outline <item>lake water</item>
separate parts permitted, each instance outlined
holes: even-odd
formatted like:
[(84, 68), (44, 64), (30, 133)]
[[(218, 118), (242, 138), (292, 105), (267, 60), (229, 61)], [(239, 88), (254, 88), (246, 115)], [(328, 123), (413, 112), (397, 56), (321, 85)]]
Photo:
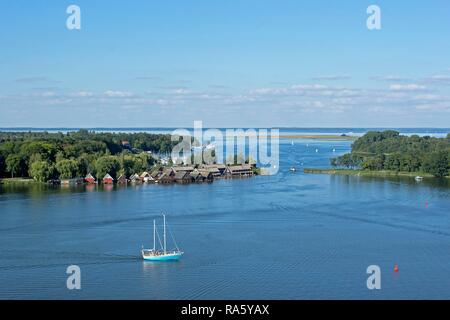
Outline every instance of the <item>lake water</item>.
[[(450, 299), (450, 189), (447, 181), (425, 180), (418, 184), (413, 178), (395, 179), (369, 178), (349, 176), (309, 175), (289, 172), (289, 166), (327, 167), (331, 156), (350, 151), (350, 141), (297, 140), (293, 147), (290, 140), (281, 142), (280, 150), (281, 166), (279, 175), (237, 180), (220, 180), (212, 184), (163, 186), (153, 185), (118, 187), (106, 190), (101, 187), (72, 189), (38, 187), (26, 188), (0, 188), (0, 299), (7, 299), (135, 299), (410, 299)], [(167, 212), (169, 225), (185, 255), (180, 262), (168, 263), (143, 262), (140, 257), (141, 246), (151, 247), (153, 218), (160, 219), (160, 212)], [(82, 291), (69, 291), (66, 287), (66, 268), (73, 264), (81, 266)], [(380, 265), (382, 290), (370, 291), (366, 286), (368, 265)], [(394, 264), (399, 266), (400, 272), (393, 273)]]

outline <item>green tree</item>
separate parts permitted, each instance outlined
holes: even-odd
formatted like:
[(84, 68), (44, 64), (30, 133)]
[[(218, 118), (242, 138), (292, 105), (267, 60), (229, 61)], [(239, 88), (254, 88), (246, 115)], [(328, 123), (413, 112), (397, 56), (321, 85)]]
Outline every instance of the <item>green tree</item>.
[(384, 160), (384, 155), (378, 155), (374, 157), (368, 157), (363, 160), (362, 165), (361, 165), (363, 169), (370, 170), (381, 170), (383, 169), (385, 158)]
[(56, 164), (56, 169), (59, 174), (60, 179), (71, 179), (76, 177), (78, 168), (78, 164), (77, 161), (73, 160), (63, 159), (65, 160), (58, 161)]
[(92, 171), (96, 171), (93, 169), (95, 169), (91, 164), (92, 160), (90, 156), (87, 154), (85, 153), (83, 154), (77, 158), (77, 176), (79, 177), (83, 177), (87, 175), (88, 173), (92, 173)]
[(24, 157), (29, 158), (33, 155), (39, 154), (43, 160), (52, 161), (54, 158), (57, 151), (57, 147), (53, 144), (48, 142), (42, 141), (35, 141), (26, 141), (21, 145), (20, 152)]
[(57, 162), (59, 162), (65, 159), (65, 155), (63, 151), (59, 151), (56, 153), (55, 160)]
[(124, 174), (128, 177), (129, 177), (133, 174), (138, 172), (140, 171), (135, 171), (135, 165), (136, 167), (135, 161), (133, 155), (126, 155), (122, 154), (120, 161), (121, 163), (121, 167), (120, 174)]
[(30, 167), (32, 163), (40, 161), (43, 161), (42, 155), (39, 153), (35, 153), (31, 155), (28, 162), (30, 165)]
[(149, 170), (154, 163), (154, 159), (148, 154), (144, 152), (142, 152), (134, 157), (134, 166), (133, 168), (134, 172), (140, 172)]
[(434, 152), (429, 155), (429, 156), (425, 158), (423, 166), (424, 171), (428, 173), (432, 174), (437, 177), (444, 177), (448, 174), (449, 170), (449, 165), (448, 152), (444, 151), (437, 151), (439, 152)]
[(29, 172), (30, 176), (35, 180), (39, 182), (45, 182), (49, 180), (52, 176), (53, 172), (53, 169), (51, 165), (46, 161), (36, 161), (38, 162), (33, 162), (30, 167)]
[(97, 159), (95, 165), (97, 177), (101, 179), (102, 178), (107, 174), (110, 174), (115, 180), (117, 177), (117, 175), (121, 167), (119, 159), (115, 156), (104, 156)]
[(19, 175), (22, 177), (27, 170), (26, 167), (26, 162), (24, 158), (20, 155), (16, 154), (10, 154), (6, 159), (6, 170), (10, 173), (12, 178)]
[(6, 166), (5, 159), (4, 155), (0, 152), (0, 177), (4, 176), (5, 172), (6, 172)]

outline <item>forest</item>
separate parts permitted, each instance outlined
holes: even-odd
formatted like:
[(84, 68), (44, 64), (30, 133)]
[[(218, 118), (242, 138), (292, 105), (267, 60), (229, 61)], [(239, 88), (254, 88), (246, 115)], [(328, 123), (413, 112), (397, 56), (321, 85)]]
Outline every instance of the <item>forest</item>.
[(336, 158), (331, 158), (331, 165), (335, 167), (341, 167), (377, 171), (385, 170), (401, 172), (412, 172), (433, 174), (436, 177), (444, 177), (449, 175), (450, 167), (450, 134), (445, 138), (438, 138), (427, 136), (421, 137), (417, 135), (405, 136), (396, 131), (389, 130), (382, 132), (369, 132), (357, 140), (352, 144), (352, 152)]
[(101, 178), (107, 173), (116, 178), (121, 174), (129, 175), (150, 169), (155, 162), (153, 154), (166, 154), (171, 151), (175, 143), (171, 141), (171, 136), (167, 134), (127, 133), (98, 133), (86, 130), (80, 130), (75, 132), (61, 133), (35, 132), (0, 132), (0, 178), (32, 178), (40, 182), (44, 182), (54, 179), (68, 179), (85, 176), (89, 173)]

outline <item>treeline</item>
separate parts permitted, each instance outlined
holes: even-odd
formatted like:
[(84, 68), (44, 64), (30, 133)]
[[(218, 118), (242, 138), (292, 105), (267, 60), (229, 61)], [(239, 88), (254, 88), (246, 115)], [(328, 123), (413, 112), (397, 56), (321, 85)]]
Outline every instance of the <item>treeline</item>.
[(0, 132), (0, 177), (30, 177), (43, 182), (53, 179), (69, 179), (77, 177), (83, 177), (87, 174), (91, 173), (101, 178), (107, 173), (115, 178), (121, 174), (129, 175), (133, 173), (147, 170), (154, 164), (155, 160), (148, 152), (157, 153), (169, 153), (174, 145), (170, 135), (139, 133), (99, 133), (81, 130), (76, 132), (62, 133), (34, 132), (18, 133)]
[(438, 177), (448, 176), (450, 169), (450, 134), (445, 138), (436, 138), (427, 136), (421, 137), (416, 135), (410, 136), (404, 136), (396, 131), (385, 131), (383, 132), (369, 132), (357, 140), (353, 143), (351, 153), (335, 158), (331, 158), (331, 165), (337, 167), (355, 168), (376, 171), (385, 170), (409, 172), (419, 172), (428, 173)]

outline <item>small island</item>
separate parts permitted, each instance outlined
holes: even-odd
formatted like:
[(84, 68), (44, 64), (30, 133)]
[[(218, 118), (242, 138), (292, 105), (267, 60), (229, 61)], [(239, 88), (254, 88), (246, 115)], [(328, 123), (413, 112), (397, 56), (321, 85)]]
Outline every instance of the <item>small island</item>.
[(389, 130), (382, 132), (369, 132), (355, 141), (352, 145), (351, 152), (342, 156), (330, 159), (330, 164), (333, 168), (327, 169), (304, 168), (304, 173), (323, 174), (338, 174), (383, 177), (399, 176), (448, 178), (450, 174), (450, 134), (445, 138), (438, 138), (427, 136), (421, 137), (416, 135), (408, 136), (401, 135), (396, 131)]

